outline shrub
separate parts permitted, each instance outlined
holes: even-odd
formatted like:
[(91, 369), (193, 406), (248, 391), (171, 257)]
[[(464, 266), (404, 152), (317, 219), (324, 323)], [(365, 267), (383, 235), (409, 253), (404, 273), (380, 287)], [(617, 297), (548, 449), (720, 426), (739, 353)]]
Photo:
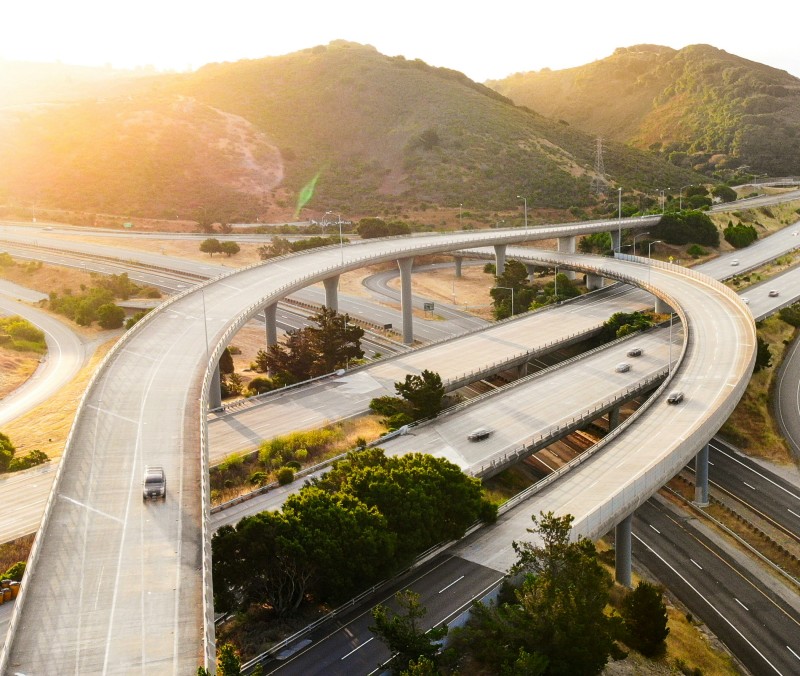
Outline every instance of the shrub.
[(687, 250), (687, 254), (694, 258), (698, 258), (698, 257), (707, 255), (708, 251), (696, 244), (692, 244)]
[(17, 562), (8, 569), (3, 575), (3, 579), (7, 579), (12, 580), (19, 582), (22, 578), (26, 568), (26, 562)]
[(283, 467), (277, 471), (277, 480), (280, 485), (283, 486), (293, 482), (294, 480), (294, 470), (289, 467)]

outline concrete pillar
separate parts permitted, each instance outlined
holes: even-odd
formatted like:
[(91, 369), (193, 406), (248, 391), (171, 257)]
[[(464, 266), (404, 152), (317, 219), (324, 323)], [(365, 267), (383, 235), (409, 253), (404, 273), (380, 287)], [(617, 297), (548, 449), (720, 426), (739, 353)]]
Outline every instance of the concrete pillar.
[(620, 406), (618, 405), (612, 408), (609, 412), (609, 432), (619, 426), (620, 422)]
[(615, 528), (615, 578), (618, 583), (626, 587), (631, 587), (631, 534), (632, 514), (624, 518)]
[(587, 273), (586, 278), (586, 286), (589, 291), (603, 288), (603, 278), (600, 276), (595, 274)]
[(277, 343), (278, 342), (277, 335), (277, 323), (276, 319), (277, 303), (266, 306), (264, 309), (266, 325), (266, 342), (268, 347)]
[(618, 230), (610, 231), (612, 242), (612, 250), (615, 252), (619, 251), (621, 243), (620, 240), (620, 234)]
[(213, 372), (209, 387), (210, 388), (208, 400), (209, 402), (209, 409), (213, 410), (221, 407), (222, 403), (221, 396), (221, 378), (220, 374), (219, 363), (217, 363)]
[[(565, 236), (558, 238), (558, 251), (565, 253), (575, 253), (576, 249), (576, 236)], [(574, 280), (576, 276), (575, 270), (565, 270), (564, 273), (570, 280)]]
[(654, 307), (654, 311), (659, 314), (669, 314), (673, 312), (673, 310), (666, 302), (656, 296)]
[(397, 260), (400, 271), (401, 283), (401, 301), (403, 342), (408, 345), (413, 344), (413, 317), (411, 276), (414, 258), (410, 257)]
[(528, 276), (528, 281), (532, 284), (535, 280), (535, 274), (536, 266), (533, 264), (525, 264), (525, 268)]
[(494, 245), (495, 252), (495, 256), (496, 276), (502, 275), (504, 271), (505, 263), (506, 250), (507, 246), (504, 244), (500, 245)]
[(527, 376), (528, 374), (528, 362), (526, 361), (518, 367), (518, 378), (523, 378)]
[(695, 504), (702, 507), (708, 506), (709, 502), (708, 472), (709, 462), (709, 447), (706, 443), (697, 454), (695, 460), (695, 476), (696, 480), (695, 491)]
[(462, 277), (462, 268), (463, 256), (454, 256), (455, 268), (455, 277), (458, 278)]
[(333, 276), (323, 280), (325, 291), (325, 298), (326, 296), (325, 304), (328, 308), (338, 312), (338, 291), (339, 275)]

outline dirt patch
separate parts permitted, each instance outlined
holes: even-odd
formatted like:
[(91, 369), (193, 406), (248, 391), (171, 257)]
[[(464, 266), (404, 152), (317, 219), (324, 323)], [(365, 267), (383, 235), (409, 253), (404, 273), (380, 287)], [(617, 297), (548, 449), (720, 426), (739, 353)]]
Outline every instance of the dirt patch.
[(65, 443), (80, 400), (91, 377), (101, 360), (116, 341), (115, 338), (101, 346), (95, 353), (90, 361), (67, 386), (46, 402), (4, 426), (3, 432), (8, 435), (16, 447), (18, 455), (24, 455), (36, 448), (46, 453), (51, 459), (58, 458), (62, 455)]
[(0, 346), (0, 399), (7, 396), (31, 377), (39, 365), (42, 356), (34, 353), (18, 352)]

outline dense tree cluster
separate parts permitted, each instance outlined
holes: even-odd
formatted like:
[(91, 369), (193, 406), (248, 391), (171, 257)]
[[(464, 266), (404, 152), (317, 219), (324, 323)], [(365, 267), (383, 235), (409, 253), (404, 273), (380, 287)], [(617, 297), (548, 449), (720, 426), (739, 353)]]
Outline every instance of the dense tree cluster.
[(211, 258), (214, 253), (222, 253), (229, 257), (240, 252), (240, 245), (234, 241), (221, 241), (216, 238), (209, 238), (202, 241), (199, 248), (201, 252), (208, 253)]
[(600, 336), (601, 340), (607, 341), (622, 337), (638, 331), (644, 330), (653, 326), (652, 316), (645, 312), (635, 311), (630, 313), (620, 312), (614, 313), (604, 324)]
[(40, 450), (34, 449), (25, 455), (15, 457), (16, 449), (8, 436), (0, 432), (0, 473), (20, 471), (43, 463), (48, 460), (48, 456)]
[(660, 588), (645, 581), (640, 581), (634, 590), (628, 593), (622, 601), (620, 613), (624, 621), (625, 633), (625, 641), (627, 645), (648, 657), (655, 657), (663, 653), (665, 646), (665, 641), (669, 633), (667, 611)]
[(362, 239), (376, 238), (409, 234), (411, 230), (407, 223), (400, 221), (395, 221), (387, 222), (380, 218), (374, 217), (368, 217), (360, 220), (357, 227), (357, 232)]
[(347, 366), (348, 361), (363, 358), (364, 354), (359, 343), (365, 330), (350, 322), (349, 314), (341, 315), (324, 306), (321, 311), (311, 318), (317, 325), (288, 332), (284, 343), (279, 343), (269, 346), (267, 350), (259, 350), (253, 364), (254, 369), (263, 373), (269, 373), (271, 388), (297, 383), (316, 376), (328, 374)]
[(337, 236), (327, 236), (323, 237), (317, 236), (293, 241), (284, 238), (278, 237), (273, 237), (270, 244), (261, 246), (257, 250), (261, 260), (267, 260), (271, 258), (283, 255), (312, 249), (326, 246), (337, 245), (348, 242), (347, 238), (341, 239)]
[(758, 236), (757, 232), (752, 225), (746, 225), (742, 223), (734, 224), (729, 222), (728, 226), (724, 229), (723, 234), (725, 240), (735, 248), (744, 248), (757, 240)]
[(445, 460), (419, 454), (388, 458), (380, 448), (352, 452), (327, 473), (288, 498), (280, 511), (266, 512), (242, 519), (236, 526), (222, 527), (213, 538), (213, 569), (215, 608), (225, 610), (256, 604), (267, 606), (280, 615), (295, 611), (308, 595), (319, 601), (342, 601), (410, 562), (413, 557), (437, 543), (459, 537), (477, 518), (494, 518), (495, 508), (482, 498), (480, 482), (463, 474), (458, 467)]
[(592, 254), (607, 255), (612, 251), (612, 239), (610, 233), (606, 232), (600, 232), (587, 235), (581, 238), (578, 243), (579, 252)]
[(377, 414), (385, 416), (383, 422), (389, 429), (395, 429), (415, 421), (435, 417), (443, 409), (445, 396), (445, 389), (439, 374), (426, 369), (419, 374), (407, 374), (404, 381), (395, 383), (395, 389), (399, 397), (384, 396), (373, 399), (370, 403), (370, 409)]
[(22, 317), (15, 315), (7, 317), (0, 317), (0, 346), (5, 346), (18, 351), (36, 352), (40, 354), (46, 351), (47, 347), (44, 334), (41, 330)]
[(691, 211), (669, 212), (663, 215), (658, 225), (651, 230), (651, 235), (655, 238), (660, 239), (670, 244), (682, 245), (692, 243), (715, 247), (719, 246), (719, 233), (716, 227), (707, 214), (700, 211), (689, 210)]
[(514, 259), (506, 263), (503, 273), (496, 276), (495, 287), (489, 291), (493, 301), (493, 313), (496, 319), (503, 319), (512, 315), (527, 311), (535, 300), (538, 289), (536, 285), (530, 283), (525, 265)]
[(474, 604), (472, 619), (465, 629), (459, 630), (456, 643), (482, 665), (493, 665), (500, 673), (561, 674), (596, 674), (602, 671), (614, 647), (614, 639), (620, 632), (620, 620), (605, 614), (613, 581), (598, 561), (594, 544), (585, 538), (570, 543), (571, 516), (557, 517), (546, 513), (539, 521), (533, 516), (536, 526), (533, 531), (541, 541), (541, 545), (528, 542), (514, 543), (519, 560), (514, 570), (523, 577), (519, 586), (507, 588), (503, 597), (497, 605)]

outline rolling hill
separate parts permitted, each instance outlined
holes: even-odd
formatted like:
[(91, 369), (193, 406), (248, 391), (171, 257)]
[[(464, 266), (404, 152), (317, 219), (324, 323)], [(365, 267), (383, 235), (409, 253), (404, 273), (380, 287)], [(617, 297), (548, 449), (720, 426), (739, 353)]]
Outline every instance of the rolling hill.
[(562, 120), (586, 132), (640, 148), (654, 150), (675, 165), (725, 177), (738, 167), (747, 166), (751, 172), (776, 176), (800, 174), (800, 80), (784, 71), (744, 59), (708, 45), (694, 45), (678, 50), (652, 44), (617, 49), (610, 57), (582, 66), (565, 70), (518, 73), (506, 79), (488, 82), (488, 86), (507, 97), (544, 115)]
[[(599, 203), (589, 189), (595, 160), (595, 138), (569, 124), (537, 114), (458, 72), (381, 54), (369, 46), (339, 41), (279, 57), (209, 65), (187, 75), (156, 75), (132, 80), (122, 91), (117, 81), (106, 97), (98, 93), (88, 99), (0, 111), (0, 196), (5, 203), (160, 218), (193, 218), (210, 213), (220, 220), (291, 218), (302, 188), (315, 179), (315, 191), (300, 217), (317, 217), (328, 209), (350, 216), (424, 214), (437, 225), (444, 217), (435, 211), (460, 208), (487, 215), (520, 210), (517, 195), (526, 195), (530, 207), (591, 212)], [(667, 163), (648, 151), (610, 142), (604, 147), (607, 179), (629, 192), (654, 193), (659, 187), (697, 182), (700, 178), (690, 170)]]

